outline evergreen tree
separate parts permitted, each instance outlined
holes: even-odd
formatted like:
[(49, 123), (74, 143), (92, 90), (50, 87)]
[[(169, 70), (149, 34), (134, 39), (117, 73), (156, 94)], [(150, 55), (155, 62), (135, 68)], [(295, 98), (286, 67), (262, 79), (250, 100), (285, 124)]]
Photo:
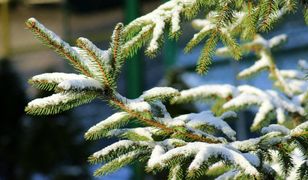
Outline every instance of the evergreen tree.
[[(38, 115), (56, 114), (89, 102), (96, 98), (102, 99), (119, 111), (89, 129), (85, 134), (86, 139), (95, 140), (105, 137), (118, 137), (119, 141), (93, 154), (88, 160), (92, 163), (105, 163), (95, 172), (96, 176), (107, 174), (135, 161), (146, 162), (146, 170), (154, 173), (165, 169), (169, 169), (169, 179), (197, 178), (214, 173), (218, 179), (284, 179), (289, 176), (301, 179), (308, 178), (307, 156), (308, 148), (308, 129), (307, 112), (308, 84), (302, 71), (294, 70), (281, 70), (276, 66), (271, 50), (281, 45), (286, 38), (284, 35), (267, 40), (263, 38), (258, 33), (270, 30), (282, 16), (302, 7), (306, 21), (308, 20), (307, 1), (275, 0), (245, 1), (241, 0), (171, 0), (148, 14), (140, 17), (125, 26), (120, 23), (116, 25), (111, 39), (110, 48), (106, 50), (100, 50), (92, 42), (85, 38), (77, 38), (77, 47), (71, 46), (32, 17), (26, 23), (27, 27), (44, 43), (69, 61), (79, 74), (55, 73), (47, 73), (35, 76), (28, 81), (35, 87), (43, 90), (54, 91), (53, 95), (31, 101), (26, 108), (26, 113)], [(204, 40), (205, 43), (197, 63), (197, 72), (203, 74), (207, 71), (213, 55), (224, 55), (239, 59), (247, 53), (255, 53), (259, 58), (255, 64), (239, 73), (239, 78), (248, 77), (266, 69), (278, 90), (262, 90), (252, 86), (244, 85), (236, 87), (231, 85), (207, 85), (182, 91), (169, 87), (155, 87), (145, 92), (135, 99), (128, 99), (117, 92), (117, 80), (122, 67), (127, 57), (134, 56), (141, 47), (148, 43), (145, 53), (151, 57), (156, 55), (163, 42), (163, 33), (168, 31), (170, 38), (177, 39), (181, 36), (181, 19), (192, 19), (201, 11), (205, 14), (205, 19), (193, 20), (193, 26), (199, 30), (187, 44), (185, 51), (189, 52)], [(252, 105), (260, 106), (250, 130), (261, 132), (261, 136), (241, 141), (236, 140), (236, 132), (226, 123), (231, 119), (236, 119), (236, 110), (246, 108)], [(205, 111), (180, 115), (175, 117), (171, 116), (165, 105), (191, 102), (207, 99), (219, 101), (215, 106), (220, 112)], [(307, 69), (307, 62), (301, 60), (299, 64), (302, 69)], [(136, 121), (142, 124), (138, 127), (127, 126)], [(224, 48), (215, 48), (220, 41), (224, 44)], [(272, 164), (278, 164), (280, 168), (272, 168)], [(275, 120), (276, 124), (270, 124)]]

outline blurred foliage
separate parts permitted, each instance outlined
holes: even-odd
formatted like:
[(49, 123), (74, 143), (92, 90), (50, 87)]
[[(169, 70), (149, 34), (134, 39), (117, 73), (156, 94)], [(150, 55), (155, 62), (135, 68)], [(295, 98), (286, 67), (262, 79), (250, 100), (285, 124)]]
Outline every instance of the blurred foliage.
[[(86, 161), (88, 154), (90, 154), (90, 146), (89, 142), (85, 142), (82, 135), (84, 131), (82, 125), (72, 112), (67, 112), (56, 116), (32, 117), (24, 117), (24, 108), (26, 104), (26, 95), (18, 74), (12, 66), (11, 62), (7, 59), (0, 60), (0, 80), (2, 84), (0, 87), (0, 92), (1, 106), (0, 110), (1, 114), (0, 149), (0, 179), (30, 179), (35, 175), (40, 175), (49, 179), (89, 179), (88, 163)], [(47, 96), (39, 91), (37, 97)]]

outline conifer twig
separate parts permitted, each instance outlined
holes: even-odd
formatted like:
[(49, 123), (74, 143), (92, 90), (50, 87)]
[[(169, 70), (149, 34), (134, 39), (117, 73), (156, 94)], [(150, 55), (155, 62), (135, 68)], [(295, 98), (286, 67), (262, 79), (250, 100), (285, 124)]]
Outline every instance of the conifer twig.
[(172, 128), (170, 128), (165, 125), (151, 119), (145, 117), (141, 115), (137, 112), (133, 111), (127, 107), (124, 103), (115, 96), (113, 96), (109, 98), (112, 103), (115, 104), (124, 111), (130, 114), (131, 116), (136, 118), (142, 121), (146, 124), (151, 126), (159, 128), (170, 134), (174, 134), (175, 133), (182, 135), (185, 137), (187, 137), (195, 141), (205, 142), (210, 143), (222, 143), (219, 141), (215, 141), (211, 139), (209, 139), (205, 137), (201, 137), (197, 135), (193, 134), (186, 133), (180, 132)]

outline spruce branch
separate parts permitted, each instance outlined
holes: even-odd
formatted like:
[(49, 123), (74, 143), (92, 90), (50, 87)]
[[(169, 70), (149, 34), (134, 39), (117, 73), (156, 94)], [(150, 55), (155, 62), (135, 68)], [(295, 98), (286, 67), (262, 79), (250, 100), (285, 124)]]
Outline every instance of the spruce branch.
[(29, 103), (25, 109), (25, 110), (28, 114), (39, 115), (53, 115), (71, 109), (80, 105), (85, 104), (90, 102), (98, 96), (97, 92), (89, 91), (87, 92), (63, 92), (55, 94), (52, 95), (44, 98), (39, 98), (34, 100)]
[[(295, 95), (305, 93), (307, 88), (307, 82), (305, 82), (303, 73), (301, 71), (293, 70), (281, 70), (276, 66), (274, 58), (272, 54), (272, 51), (278, 48), (284, 44), (287, 39), (286, 35), (282, 34), (274, 37), (268, 40), (264, 39), (261, 35), (256, 35), (252, 42), (245, 43), (241, 45), (241, 50), (247, 53), (252, 52), (257, 54), (260, 58), (250, 67), (245, 69), (238, 74), (238, 78), (242, 79), (250, 77), (266, 69), (269, 73), (269, 77), (274, 81), (274, 85), (280, 89), (284, 93), (288, 96), (291, 97)], [(225, 47), (217, 50), (216, 54), (224, 56), (230, 56), (230, 49)]]
[(136, 119), (138, 119), (147, 125), (155, 127), (161, 129), (167, 133), (172, 134), (177, 134), (183, 136), (181, 137), (186, 137), (192, 140), (201, 141), (201, 142), (216, 143), (221, 142), (218, 140), (209, 139), (205, 137), (204, 137), (194, 134), (177, 131), (178, 130), (169, 127), (157, 121), (156, 121), (149, 116), (149, 111), (146, 112), (146, 115), (144, 115), (145, 110), (140, 112), (130, 109), (132, 108), (128, 107), (123, 98), (123, 97), (118, 96), (114, 96), (110, 98), (110, 102), (122, 110), (126, 112)]
[(117, 113), (116, 113), (106, 119), (91, 127), (85, 134), (85, 138), (88, 139), (94, 140), (104, 137), (108, 134), (108, 132), (114, 129), (117, 129), (127, 124), (131, 118), (128, 113), (123, 112), (119, 112)]
[(31, 18), (26, 21), (26, 23), (27, 27), (34, 33), (37, 38), (38, 38), (45, 44), (54, 50), (62, 56), (69, 60), (69, 61), (76, 69), (77, 70), (83, 74), (89, 77), (93, 77), (93, 75), (91, 71), (87, 65), (85, 64), (85, 60), (67, 43), (65, 42), (59, 37), (54, 33), (46, 28), (35, 19)]
[[(55, 114), (89, 102), (96, 98), (106, 101), (118, 111), (114, 114), (90, 128), (85, 134), (86, 139), (98, 139), (104, 137), (116, 137), (122, 139), (95, 153), (89, 159), (90, 163), (104, 163), (95, 173), (96, 176), (105, 175), (135, 161), (142, 161), (147, 162), (147, 171), (155, 172), (168, 169), (170, 179), (200, 178), (204, 175), (209, 175), (216, 167), (221, 167), (223, 174), (217, 178), (262, 179), (286, 178), (297, 170), (300, 178), (307, 176), (306, 166), (308, 147), (308, 127), (306, 110), (308, 95), (307, 90), (308, 86), (303, 72), (295, 70), (280, 70), (275, 64), (271, 51), (281, 46), (286, 39), (284, 35), (267, 40), (261, 37), (258, 32), (271, 29), (276, 21), (283, 15), (295, 10), (295, 2), (288, 0), (266, 0), (256, 1), (230, 0), (226, 1), (180, 0), (171, 0), (150, 13), (135, 20), (126, 26), (120, 23), (116, 25), (111, 39), (110, 46), (107, 50), (102, 51), (86, 38), (78, 38), (76, 47), (72, 47), (31, 17), (26, 23), (27, 27), (46, 44), (68, 60), (82, 74), (48, 73), (35, 76), (29, 81), (34, 87), (55, 92), (53, 95), (31, 101), (26, 108), (26, 113), (42, 115)], [(193, 26), (201, 31), (196, 33), (186, 47), (186, 51), (190, 51), (201, 42), (206, 40), (202, 53), (198, 61), (197, 70), (200, 74), (206, 71), (213, 55), (224, 55), (239, 59), (243, 53), (255, 52), (260, 59), (253, 65), (239, 74), (240, 77), (247, 77), (263, 70), (269, 70), (270, 77), (274, 79), (275, 85), (281, 89), (282, 93), (271, 90), (263, 90), (247, 85), (243, 85), (236, 87), (229, 85), (206, 85), (179, 92), (176, 88), (158, 87), (146, 91), (136, 99), (129, 99), (120, 95), (117, 91), (116, 84), (120, 71), (127, 57), (134, 55), (141, 47), (148, 43), (146, 54), (154, 57), (163, 43), (162, 38), (166, 27), (170, 26), (169, 33), (170, 38), (178, 39), (181, 33), (181, 23), (183, 18), (189, 19), (198, 14), (200, 10), (205, 10), (206, 19), (193, 21)], [(256, 130), (261, 130), (262, 136), (241, 141), (236, 140), (236, 132), (227, 124), (228, 120), (236, 117), (235, 112), (226, 110), (247, 108), (252, 105), (260, 106), (251, 129)], [(173, 118), (166, 107), (166, 103), (177, 104), (192, 102), (216, 99), (215, 108), (221, 108), (213, 113), (209, 111), (204, 111), (197, 113), (181, 114)], [(253, 41), (239, 45), (236, 38), (252, 39), (254, 35)], [(293, 128), (282, 126), (290, 119), (295, 122)], [(136, 128), (128, 126), (135, 120), (142, 124)], [(300, 68), (307, 69), (307, 62), (299, 61)], [(215, 49), (220, 40), (227, 47)], [(294, 160), (295, 155), (305, 158), (299, 162)], [(279, 164), (280, 170), (271, 167), (275, 162)], [(275, 118), (279, 124), (269, 125)]]
[(125, 26), (121, 23), (118, 23), (116, 26), (112, 35), (111, 48), (112, 56), (112, 60), (111, 65), (114, 70), (113, 75), (114, 73), (114, 78), (117, 79), (117, 75), (118, 76), (122, 66), (124, 63), (124, 59), (122, 55), (123, 38), (122, 37), (123, 26)]
[(112, 69), (110, 65), (110, 52), (109, 50), (103, 51), (96, 47), (92, 42), (85, 38), (78, 38), (77, 41), (77, 45), (82, 49), (85, 51), (86, 57), (92, 61), (93, 65), (91, 68), (95, 68), (97, 73), (96, 72), (95, 76), (100, 78), (98, 79), (106, 86), (113, 89), (115, 88), (115, 84), (114, 80), (111, 75), (112, 71)]

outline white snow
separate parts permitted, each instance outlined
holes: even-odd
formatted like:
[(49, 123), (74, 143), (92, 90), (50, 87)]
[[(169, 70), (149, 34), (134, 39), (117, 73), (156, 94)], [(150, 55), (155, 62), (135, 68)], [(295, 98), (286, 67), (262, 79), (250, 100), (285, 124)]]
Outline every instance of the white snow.
[(143, 136), (150, 140), (153, 140), (152, 135), (159, 130), (157, 128), (149, 127), (144, 127), (142, 128), (135, 128), (128, 130), (131, 132), (133, 132), (141, 136)]
[(282, 35), (278, 35), (270, 39), (268, 43), (269, 43), (269, 47), (272, 48), (273, 48), (282, 44), (286, 42), (287, 40), (287, 35), (285, 34), (280, 34)]
[(259, 167), (261, 162), (258, 156), (254, 154), (250, 153), (244, 153), (242, 154), (253, 166), (258, 167)]
[(308, 96), (308, 90), (307, 92), (300, 94), (296, 96), (293, 96), (292, 98), (292, 102), (297, 105), (300, 106), (303, 102), (304, 104), (304, 102)]
[(199, 30), (205, 29), (202, 31), (207, 31), (215, 27), (213, 25), (209, 20), (205, 19), (194, 19), (192, 22), (192, 26), (196, 29), (201, 29)]
[(211, 126), (218, 130), (222, 131), (225, 135), (231, 139), (235, 140), (235, 138), (236, 132), (224, 121), (219, 118), (214, 116), (211, 111), (202, 111), (204, 112), (197, 113), (193, 113), (179, 116), (175, 118), (174, 119), (175, 122), (180, 121), (182, 121), (184, 125), (186, 122), (186, 126), (189, 127), (193, 128), (197, 128), (203, 125), (207, 126)]
[(83, 79), (87, 78), (86, 76), (72, 73), (63, 73), (56, 72), (52, 73), (46, 73), (34, 76), (30, 79), (33, 81), (43, 81), (50, 83), (54, 83), (58, 84), (66, 80), (75, 79)]
[(297, 70), (292, 69), (288, 69), (286, 70), (280, 70), (280, 74), (285, 78), (299, 79), (303, 79), (305, 76), (306, 75), (302, 72)]
[(90, 128), (85, 134), (85, 135), (89, 134), (93, 134), (100, 131), (100, 130), (106, 128), (104, 127), (109, 126), (115, 123), (120, 122), (125, 119), (129, 118), (129, 114), (125, 112), (118, 112), (110, 116), (106, 119), (98, 123)]
[(236, 149), (243, 151), (245, 151), (254, 150), (257, 146), (257, 145), (261, 140), (261, 138), (253, 138), (249, 139), (241, 141), (236, 141), (229, 144)]
[(290, 134), (292, 135), (296, 135), (299, 134), (308, 129), (308, 121), (305, 122), (299, 125), (293, 129), (292, 129)]
[(306, 80), (302, 79), (303, 80), (293, 79), (285, 79), (286, 85), (287, 83), (289, 87), (292, 92), (292, 93), (296, 94), (308, 91), (308, 82)]
[(54, 106), (64, 103), (62, 104), (66, 103), (74, 97), (72, 93), (59, 93), (46, 97), (42, 98), (38, 98), (30, 102), (29, 102), (27, 107), (31, 109), (32, 108), (45, 108), (46, 106), (50, 106), (50, 105)]
[(224, 112), (219, 118), (221, 118), (223, 120), (229, 118), (236, 118), (237, 116), (237, 114), (233, 111), (226, 111), (228, 112)]
[(148, 163), (148, 167), (152, 168), (156, 166), (162, 166), (162, 167), (166, 166), (166, 162), (175, 157), (180, 156), (189, 157), (187, 156), (195, 155), (195, 157), (188, 169), (190, 172), (197, 169), (212, 156), (216, 157), (221, 156), (232, 163), (237, 165), (243, 169), (247, 173), (253, 175), (258, 175), (258, 172), (240, 152), (237, 152), (230, 149), (221, 144), (212, 144), (197, 142), (193, 143), (188, 143), (187, 145), (169, 150), (165, 154), (162, 149), (163, 148), (158, 147), (156, 153), (150, 158), (151, 164)]
[(38, 75), (35, 76), (30, 79), (33, 81), (41, 82), (54, 83), (59, 85), (57, 87), (63, 90), (68, 90), (75, 89), (73, 90), (92, 89), (103, 89), (102, 85), (96, 80), (92, 78), (87, 77), (83, 75), (81, 75), (70, 73), (71, 74), (64, 73), (60, 73), (57, 72), (53, 73), (46, 73)]
[(66, 91), (71, 90), (81, 90), (85, 89), (96, 90), (103, 90), (103, 88), (99, 81), (96, 80), (91, 78), (81, 78), (77, 79), (71, 79), (63, 81), (56, 87)]
[(226, 84), (222, 85), (210, 84), (212, 85), (204, 85), (186, 90), (184, 90), (180, 92), (180, 96), (174, 97), (172, 101), (176, 103), (184, 102), (186, 101), (190, 101), (191, 99), (196, 100), (202, 100), (206, 98), (211, 98), (212, 96), (216, 96), (220, 97), (225, 98), (236, 95), (237, 93), (237, 91), (235, 87), (231, 85)]
[(172, 119), (169, 112), (167, 111), (166, 107), (161, 101), (157, 100), (152, 102), (151, 103), (152, 108), (158, 108), (159, 114), (161, 114), (164, 116), (162, 117), (154, 117), (154, 119), (160, 122), (167, 121), (171, 119)]
[(197, 29), (201, 28), (201, 29), (198, 33), (194, 34), (193, 38), (190, 40), (192, 41), (196, 40), (199, 36), (200, 35), (210, 30), (215, 28), (216, 26), (208, 20), (204, 19), (206, 20), (193, 20), (192, 23), (193, 27), (195, 27)]
[(147, 163), (147, 166), (150, 167), (154, 167), (156, 165), (157, 161), (157, 159), (161, 157), (165, 152), (165, 150), (163, 146), (159, 145), (155, 145), (154, 149), (152, 151), (150, 158)]
[(288, 135), (290, 132), (291, 131), (287, 128), (281, 125), (276, 124), (272, 124), (267, 127), (262, 128), (261, 132), (262, 134), (266, 134), (272, 132), (280, 132), (285, 135)]
[[(97, 58), (98, 56), (99, 61), (100, 64), (104, 64), (104, 68), (105, 67), (111, 68), (110, 64), (109, 66), (111, 59), (111, 49), (106, 50), (102, 50), (96, 47), (91, 41), (86, 38), (82, 37), (79, 37), (77, 41), (77, 43), (80, 42), (85, 45), (87, 49), (89, 49)], [(88, 54), (88, 52), (81, 48), (77, 47), (73, 47), (73, 49), (77, 51), (77, 53), (85, 59), (89, 60), (94, 58), (92, 56)]]
[(292, 101), (286, 97), (282, 94), (272, 90), (262, 90), (252, 86), (247, 85), (243, 85), (238, 87), (239, 95), (235, 97), (223, 105), (223, 108), (227, 109), (232, 108), (239, 108), (248, 105), (258, 105), (260, 106), (259, 110), (254, 119), (253, 127), (257, 127), (262, 121), (266, 119), (267, 115), (272, 112), (276, 112), (278, 120), (281, 123), (285, 121), (285, 112), (299, 113), (301, 115), (305, 115), (305, 110), (299, 104), (294, 102), (295, 100)]
[(187, 144), (186, 142), (180, 139), (166, 139), (158, 143), (160, 144), (169, 149), (170, 149), (174, 148), (180, 144), (184, 145)]
[(95, 152), (93, 155), (93, 157), (98, 158), (101, 156), (105, 156), (109, 154), (112, 151), (114, 151), (120, 148), (126, 148), (126, 149), (136, 145), (147, 146), (152, 146), (150, 145), (152, 144), (148, 143), (142, 141), (136, 142), (129, 140), (121, 140), (108, 146), (99, 151)]
[(228, 171), (224, 173), (216, 178), (214, 179), (217, 180), (224, 180), (235, 179), (235, 178), (239, 173), (240, 175), (240, 171), (238, 170), (231, 170), (229, 171)]
[(160, 16), (156, 16), (155, 20), (154, 18), (153, 20), (153, 24), (154, 22), (155, 26), (153, 30), (153, 33), (152, 38), (147, 49), (147, 51), (151, 52), (155, 52), (159, 47), (159, 41), (158, 43), (159, 37), (160, 39), (164, 31), (165, 25), (164, 18)]
[(300, 114), (300, 115), (304, 115), (305, 113), (305, 112), (304, 108), (296, 104), (282, 94), (272, 90), (267, 90), (266, 92), (269, 97), (276, 108), (281, 107), (281, 108), (293, 113), (296, 112)]
[(153, 140), (152, 135), (158, 131), (159, 129), (151, 127), (141, 127), (137, 128), (132, 128), (116, 129), (109, 132), (108, 133), (109, 136), (119, 136), (126, 133), (133, 133), (138, 135), (139, 136), (144, 137), (148, 140)]
[[(130, 31), (131, 29), (132, 28), (137, 26), (142, 27), (149, 25), (151, 25), (151, 29), (153, 26), (152, 38), (147, 49), (148, 52), (154, 52), (158, 49), (159, 45), (158, 41), (162, 36), (166, 23), (170, 20), (171, 24), (171, 29), (172, 33), (174, 33), (180, 29), (179, 25), (180, 19), (180, 13), (182, 13), (184, 9), (183, 7), (188, 8), (198, 5), (196, 0), (172, 0), (163, 4), (157, 8), (153, 11), (132, 21), (124, 30), (125, 31)], [(141, 32), (140, 31), (137, 36), (142, 33)]]
[(182, 4), (178, 4), (178, 6), (174, 7), (174, 9), (172, 11), (171, 26), (171, 32), (173, 33), (177, 33), (180, 29), (180, 14), (183, 7), (182, 8)]
[(280, 108), (276, 108), (277, 120), (277, 122), (281, 124), (285, 122), (286, 121), (286, 117), (283, 109), (279, 107)]
[(222, 145), (216, 144), (218, 145), (210, 144), (201, 144), (198, 152), (193, 161), (190, 165), (188, 169), (189, 171), (200, 168), (203, 162), (207, 161), (211, 156), (216, 156), (220, 155), (225, 159), (230, 161), (235, 164), (236, 164), (242, 168), (246, 173), (254, 175), (258, 174), (258, 172), (247, 160), (243, 155), (239, 153), (232, 150), (228, 149)]
[(146, 102), (139, 99), (135, 99), (133, 100), (128, 100), (126, 105), (129, 109), (140, 112), (149, 111), (151, 110), (151, 108), (150, 104)]
[(145, 101), (141, 98), (132, 99), (128, 99), (124, 97), (119, 94), (116, 94), (117, 98), (123, 103), (125, 104), (125, 106), (131, 110), (141, 112), (151, 111), (151, 105), (147, 102)]
[(175, 119), (177, 118), (171, 120), (165, 121), (164, 120), (165, 124), (167, 124), (167, 127), (172, 127), (181, 126), (185, 126), (186, 122), (181, 119)]
[(179, 95), (179, 91), (178, 90), (171, 87), (155, 87), (151, 89), (143, 92), (143, 93), (140, 97), (140, 98), (147, 99), (151, 99), (153, 97), (171, 96)]
[(308, 62), (305, 60), (299, 60), (298, 64), (300, 67), (301, 68), (307, 70), (308, 68)]
[(268, 101), (264, 101), (261, 105), (258, 112), (257, 113), (254, 119), (254, 121), (252, 125), (252, 127), (256, 127), (260, 124), (261, 124), (262, 121), (266, 120), (268, 114), (272, 112), (274, 110), (274, 106)]
[(250, 67), (243, 70), (237, 75), (240, 77), (244, 77), (253, 75), (253, 74), (258, 72), (266, 68), (268, 68), (270, 63), (269, 62), (270, 60), (267, 54), (262, 51), (261, 50), (260, 57), (261, 55), (261, 59), (258, 60), (251, 66)]
[(256, 96), (257, 95), (242, 94), (240, 95), (239, 95), (235, 97), (223, 105), (223, 108), (226, 109), (232, 108), (235, 107), (239, 107), (249, 105), (257, 104), (261, 104), (261, 99)]

